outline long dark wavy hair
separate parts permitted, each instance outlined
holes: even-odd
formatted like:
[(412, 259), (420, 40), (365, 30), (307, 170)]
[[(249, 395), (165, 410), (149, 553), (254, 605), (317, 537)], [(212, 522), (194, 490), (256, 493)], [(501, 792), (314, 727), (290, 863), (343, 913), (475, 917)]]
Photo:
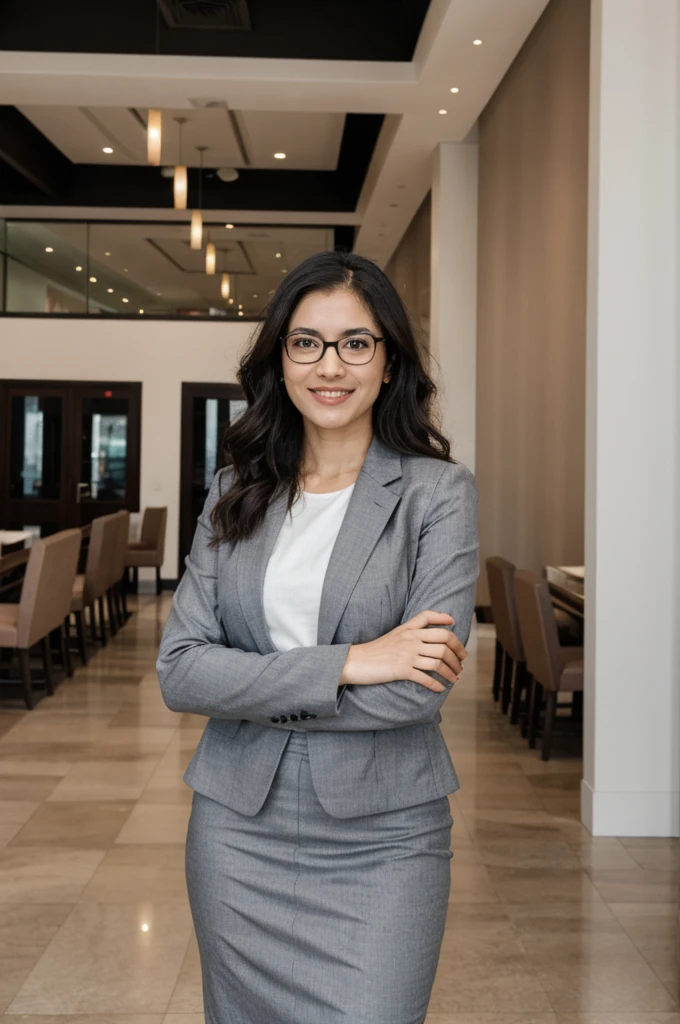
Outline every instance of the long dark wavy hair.
[(288, 511), (305, 482), (300, 478), (303, 449), (303, 417), (288, 396), (282, 380), (282, 337), (286, 332), (293, 314), (302, 299), (311, 292), (329, 292), (342, 287), (352, 290), (371, 312), (385, 338), (391, 381), (383, 386), (372, 408), (373, 434), (401, 454), (430, 456), (451, 462), (450, 443), (432, 422), (437, 387), (425, 369), (424, 354), (404, 304), (387, 276), (370, 260), (348, 252), (325, 251), (307, 258), (287, 275), (263, 312), (263, 319), (238, 365), (237, 378), (247, 398), (247, 409), (226, 429), (222, 443), (225, 461), (234, 467), (233, 483), (212, 508), (211, 519), (214, 535), (210, 546), (249, 537), (263, 519), (269, 502), (288, 487)]

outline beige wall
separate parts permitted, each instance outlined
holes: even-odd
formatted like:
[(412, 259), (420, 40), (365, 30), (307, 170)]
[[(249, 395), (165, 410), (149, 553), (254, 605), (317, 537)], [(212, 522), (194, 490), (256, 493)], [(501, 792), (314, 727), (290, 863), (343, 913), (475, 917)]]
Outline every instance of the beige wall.
[(583, 564), (584, 558), (586, 249), (589, 30), (589, 0), (552, 0), (481, 116), (479, 128), (478, 348), (476, 473), (479, 489), (480, 558), (483, 562), (478, 601), (488, 602), (484, 558), (495, 553), (539, 573), (544, 564)]
[(420, 341), (429, 348), (430, 320), (430, 274), (431, 230), (431, 196), (429, 192), (414, 217), (400, 243), (385, 268), (385, 272), (399, 293), (406, 306), (419, 333)]

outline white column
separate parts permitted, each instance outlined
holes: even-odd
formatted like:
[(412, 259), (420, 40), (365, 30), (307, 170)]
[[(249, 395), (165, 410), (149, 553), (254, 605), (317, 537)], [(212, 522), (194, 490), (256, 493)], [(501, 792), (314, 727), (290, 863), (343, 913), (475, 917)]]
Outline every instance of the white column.
[(452, 455), (474, 471), (476, 434), (476, 339), (478, 147), (476, 143), (441, 143), (433, 153), (432, 198), (431, 302), (430, 342), (431, 372), (440, 391), (439, 397), (444, 432), (452, 441)]
[(582, 786), (582, 820), (594, 835), (680, 836), (680, 470), (679, 239), (680, 3), (674, 0), (592, 0), (587, 364), (586, 485), (586, 603), (584, 779)]

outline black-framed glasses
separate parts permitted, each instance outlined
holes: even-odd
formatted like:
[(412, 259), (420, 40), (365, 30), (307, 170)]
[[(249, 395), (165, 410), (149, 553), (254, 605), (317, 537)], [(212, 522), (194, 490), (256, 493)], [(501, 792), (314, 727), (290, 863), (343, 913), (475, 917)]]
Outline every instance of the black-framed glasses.
[(293, 361), (299, 363), (314, 363), (322, 359), (328, 347), (335, 347), (339, 359), (354, 366), (370, 362), (374, 358), (377, 342), (386, 341), (384, 337), (376, 336), (369, 332), (362, 331), (353, 333), (335, 342), (329, 342), (304, 331), (296, 331), (280, 338), (284, 343), (288, 357)]

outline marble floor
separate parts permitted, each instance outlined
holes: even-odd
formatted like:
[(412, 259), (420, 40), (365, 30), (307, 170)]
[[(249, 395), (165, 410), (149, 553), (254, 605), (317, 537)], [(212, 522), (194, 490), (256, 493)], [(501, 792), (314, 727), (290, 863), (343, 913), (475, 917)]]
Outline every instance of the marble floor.
[[(170, 712), (162, 701), (154, 668), (156, 651), (171, 598), (140, 596), (125, 630), (31, 712), (0, 695), (0, 1013), (28, 1024), (202, 1024), (199, 960), (185, 891), (183, 847), (192, 794), (180, 778), (201, 735), (204, 719)], [(547, 765), (526, 747), (489, 697), (494, 645), (492, 626), (474, 627), (465, 672), (444, 708), (442, 725), (463, 785), (451, 799), (454, 853), (449, 917), (427, 1024), (680, 1024), (678, 909), (680, 898), (680, 846), (677, 840), (592, 839), (579, 822), (580, 763), (568, 735), (561, 736)]]

